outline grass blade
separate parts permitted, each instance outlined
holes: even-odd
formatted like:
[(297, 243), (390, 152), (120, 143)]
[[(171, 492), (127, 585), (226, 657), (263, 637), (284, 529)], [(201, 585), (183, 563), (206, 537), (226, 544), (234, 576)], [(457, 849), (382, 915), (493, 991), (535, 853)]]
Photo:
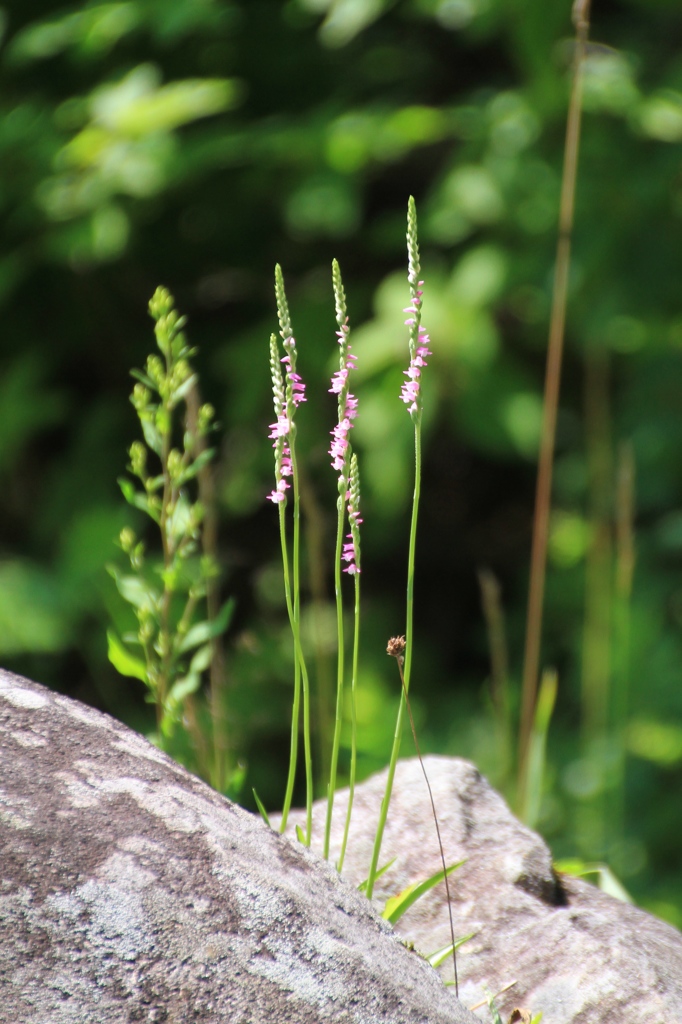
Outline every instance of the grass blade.
[(387, 900), (382, 914), (383, 918), (394, 924), (398, 921), (405, 912), (411, 906), (422, 896), (463, 864), (463, 860), (447, 867), (445, 872), (441, 870), (420, 883), (415, 883), (405, 889), (401, 892)]
[(252, 791), (259, 811), (265, 823), (270, 827), (272, 827), (266, 810), (254, 787)]
[(453, 949), (457, 949), (474, 937), (476, 933), (471, 933), (459, 939), (454, 944), (450, 943), (438, 950), (424, 957), (432, 967), (436, 968), (452, 955)]
[[(396, 861), (398, 857), (395, 857), (382, 867), (378, 869), (375, 875), (375, 881), (388, 871)], [(364, 881), (359, 884), (357, 888), (361, 892), (365, 892), (367, 888), (369, 880), (367, 877)]]

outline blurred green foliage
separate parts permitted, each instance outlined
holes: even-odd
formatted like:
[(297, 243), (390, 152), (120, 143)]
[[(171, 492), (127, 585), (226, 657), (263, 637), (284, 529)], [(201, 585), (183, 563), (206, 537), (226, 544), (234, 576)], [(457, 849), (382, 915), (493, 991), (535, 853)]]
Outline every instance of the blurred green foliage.
[[(222, 425), (218, 481), (224, 597), (236, 597), (227, 657), (230, 752), (269, 807), (282, 801), (293, 662), (278, 571), (276, 514), (265, 498), (272, 485), (267, 341), (275, 323), (270, 277), (276, 260), (284, 267), (309, 400), (299, 420), (299, 447), (305, 457), (309, 603), (303, 625), (316, 650), (320, 749), (328, 719), (330, 587), (335, 482), (326, 451), (335, 413), (327, 382), (336, 358), (330, 266), (336, 256), (344, 274), (358, 362), (356, 443), (363, 475), (363, 655), (358, 706), (360, 775), (386, 763), (399, 691), (384, 652), (387, 636), (401, 631), (411, 473), (411, 424), (398, 397), (406, 358), (404, 212), (408, 194), (417, 196), (425, 280), (424, 318), (434, 353), (425, 379), (425, 466), (416, 587), (416, 648), (412, 692), (422, 748), (470, 756), (501, 786), (509, 776), (508, 753), (488, 713), (489, 652), (476, 572), (487, 565), (501, 581), (514, 694), (520, 674), (534, 482), (572, 37), (569, 0), (553, 4), (490, 0), (136, 0), (61, 7), (53, 0), (29, 0), (3, 9), (0, 63), (0, 294), (4, 324), (1, 360), (0, 653), (6, 666), (110, 711), (145, 732), (154, 728), (138, 682), (120, 679), (106, 661), (106, 625), (123, 632), (131, 626), (105, 567), (129, 515), (115, 486), (136, 427), (127, 399), (130, 367), (142, 365), (150, 348), (146, 307), (157, 283), (169, 285), (189, 319), (204, 391)], [(682, 885), (677, 836), (682, 757), (682, 306), (679, 283), (682, 242), (682, 12), (674, 0), (595, 0), (586, 83), (566, 357), (559, 425), (543, 660), (558, 669), (559, 683), (539, 825), (558, 855), (608, 863), (636, 899), (680, 924)], [(623, 583), (628, 540), (619, 482), (627, 449), (635, 459), (635, 567), (631, 596)]]

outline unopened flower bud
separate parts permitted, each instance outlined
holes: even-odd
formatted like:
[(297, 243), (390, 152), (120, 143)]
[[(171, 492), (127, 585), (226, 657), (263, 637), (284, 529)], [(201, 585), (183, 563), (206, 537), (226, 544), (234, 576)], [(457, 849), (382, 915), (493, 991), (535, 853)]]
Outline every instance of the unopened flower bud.
[(143, 443), (139, 441), (134, 441), (129, 450), (130, 463), (130, 467), (133, 473), (141, 478), (144, 475), (146, 467), (147, 450)]
[(147, 407), (150, 401), (151, 396), (150, 392), (146, 386), (139, 382), (134, 385), (131, 401), (135, 409), (139, 411)]
[(133, 530), (127, 527), (122, 529), (119, 536), (119, 543), (123, 551), (128, 555), (132, 550), (136, 541), (136, 536)]

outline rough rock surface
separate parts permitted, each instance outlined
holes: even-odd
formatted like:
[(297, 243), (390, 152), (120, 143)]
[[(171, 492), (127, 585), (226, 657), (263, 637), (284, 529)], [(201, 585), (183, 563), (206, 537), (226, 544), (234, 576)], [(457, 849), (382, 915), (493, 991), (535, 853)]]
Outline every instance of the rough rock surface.
[(424, 961), (406, 949), (360, 895), (321, 860), (218, 795), (128, 729), (106, 716), (21, 678), (0, 672), (0, 1021), (4, 1024), (125, 1024), (129, 1022), (210, 1022), (214, 1024), (317, 1024), (321, 1022), (408, 1024), (465, 1024), (474, 1020)]
[[(682, 1020), (682, 935), (676, 929), (641, 910), (610, 897), (584, 881), (554, 874), (549, 850), (540, 837), (520, 824), (473, 764), (459, 759), (431, 756), (424, 759), (435, 800), (447, 863), (467, 860), (450, 878), (456, 936), (476, 933), (458, 952), (459, 998), (467, 1007), (481, 1001), (484, 984), (494, 993), (513, 980), (517, 983), (497, 1002), (505, 1022), (516, 1006), (543, 1015), (542, 1024), (679, 1024)], [(430, 804), (419, 762), (415, 758), (398, 764), (379, 864), (398, 858), (374, 889), (378, 904), (413, 882), (440, 870), (441, 865)], [(367, 876), (380, 802), (384, 791), (386, 771), (357, 786), (344, 875), (357, 884)], [(408, 909), (396, 929), (428, 953), (451, 941), (443, 884)], [(348, 796), (348, 790), (336, 794), (330, 859), (338, 858)], [(320, 846), (327, 802), (315, 804), (313, 849)], [(487, 1009), (479, 1012), (483, 1019), (490, 1020)], [(289, 820), (301, 822), (300, 811)], [(452, 976), (450, 960), (443, 969)]]

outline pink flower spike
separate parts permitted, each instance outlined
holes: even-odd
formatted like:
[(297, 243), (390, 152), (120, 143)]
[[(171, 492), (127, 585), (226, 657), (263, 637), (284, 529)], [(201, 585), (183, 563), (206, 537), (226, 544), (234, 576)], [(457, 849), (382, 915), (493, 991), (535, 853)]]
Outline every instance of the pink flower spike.
[(342, 561), (343, 560), (351, 564), (342, 570), (350, 574), (355, 574), (360, 571), (355, 564), (355, 546), (352, 538), (352, 534), (348, 534), (349, 541), (343, 545)]
[(274, 503), (282, 502), (286, 500), (285, 491), (290, 485), (284, 480), (280, 479), (276, 489), (267, 497)]
[(280, 416), (276, 423), (268, 425), (271, 432), (269, 438), (274, 439), (287, 436), (290, 430), (290, 425), (288, 417), (284, 416)]

